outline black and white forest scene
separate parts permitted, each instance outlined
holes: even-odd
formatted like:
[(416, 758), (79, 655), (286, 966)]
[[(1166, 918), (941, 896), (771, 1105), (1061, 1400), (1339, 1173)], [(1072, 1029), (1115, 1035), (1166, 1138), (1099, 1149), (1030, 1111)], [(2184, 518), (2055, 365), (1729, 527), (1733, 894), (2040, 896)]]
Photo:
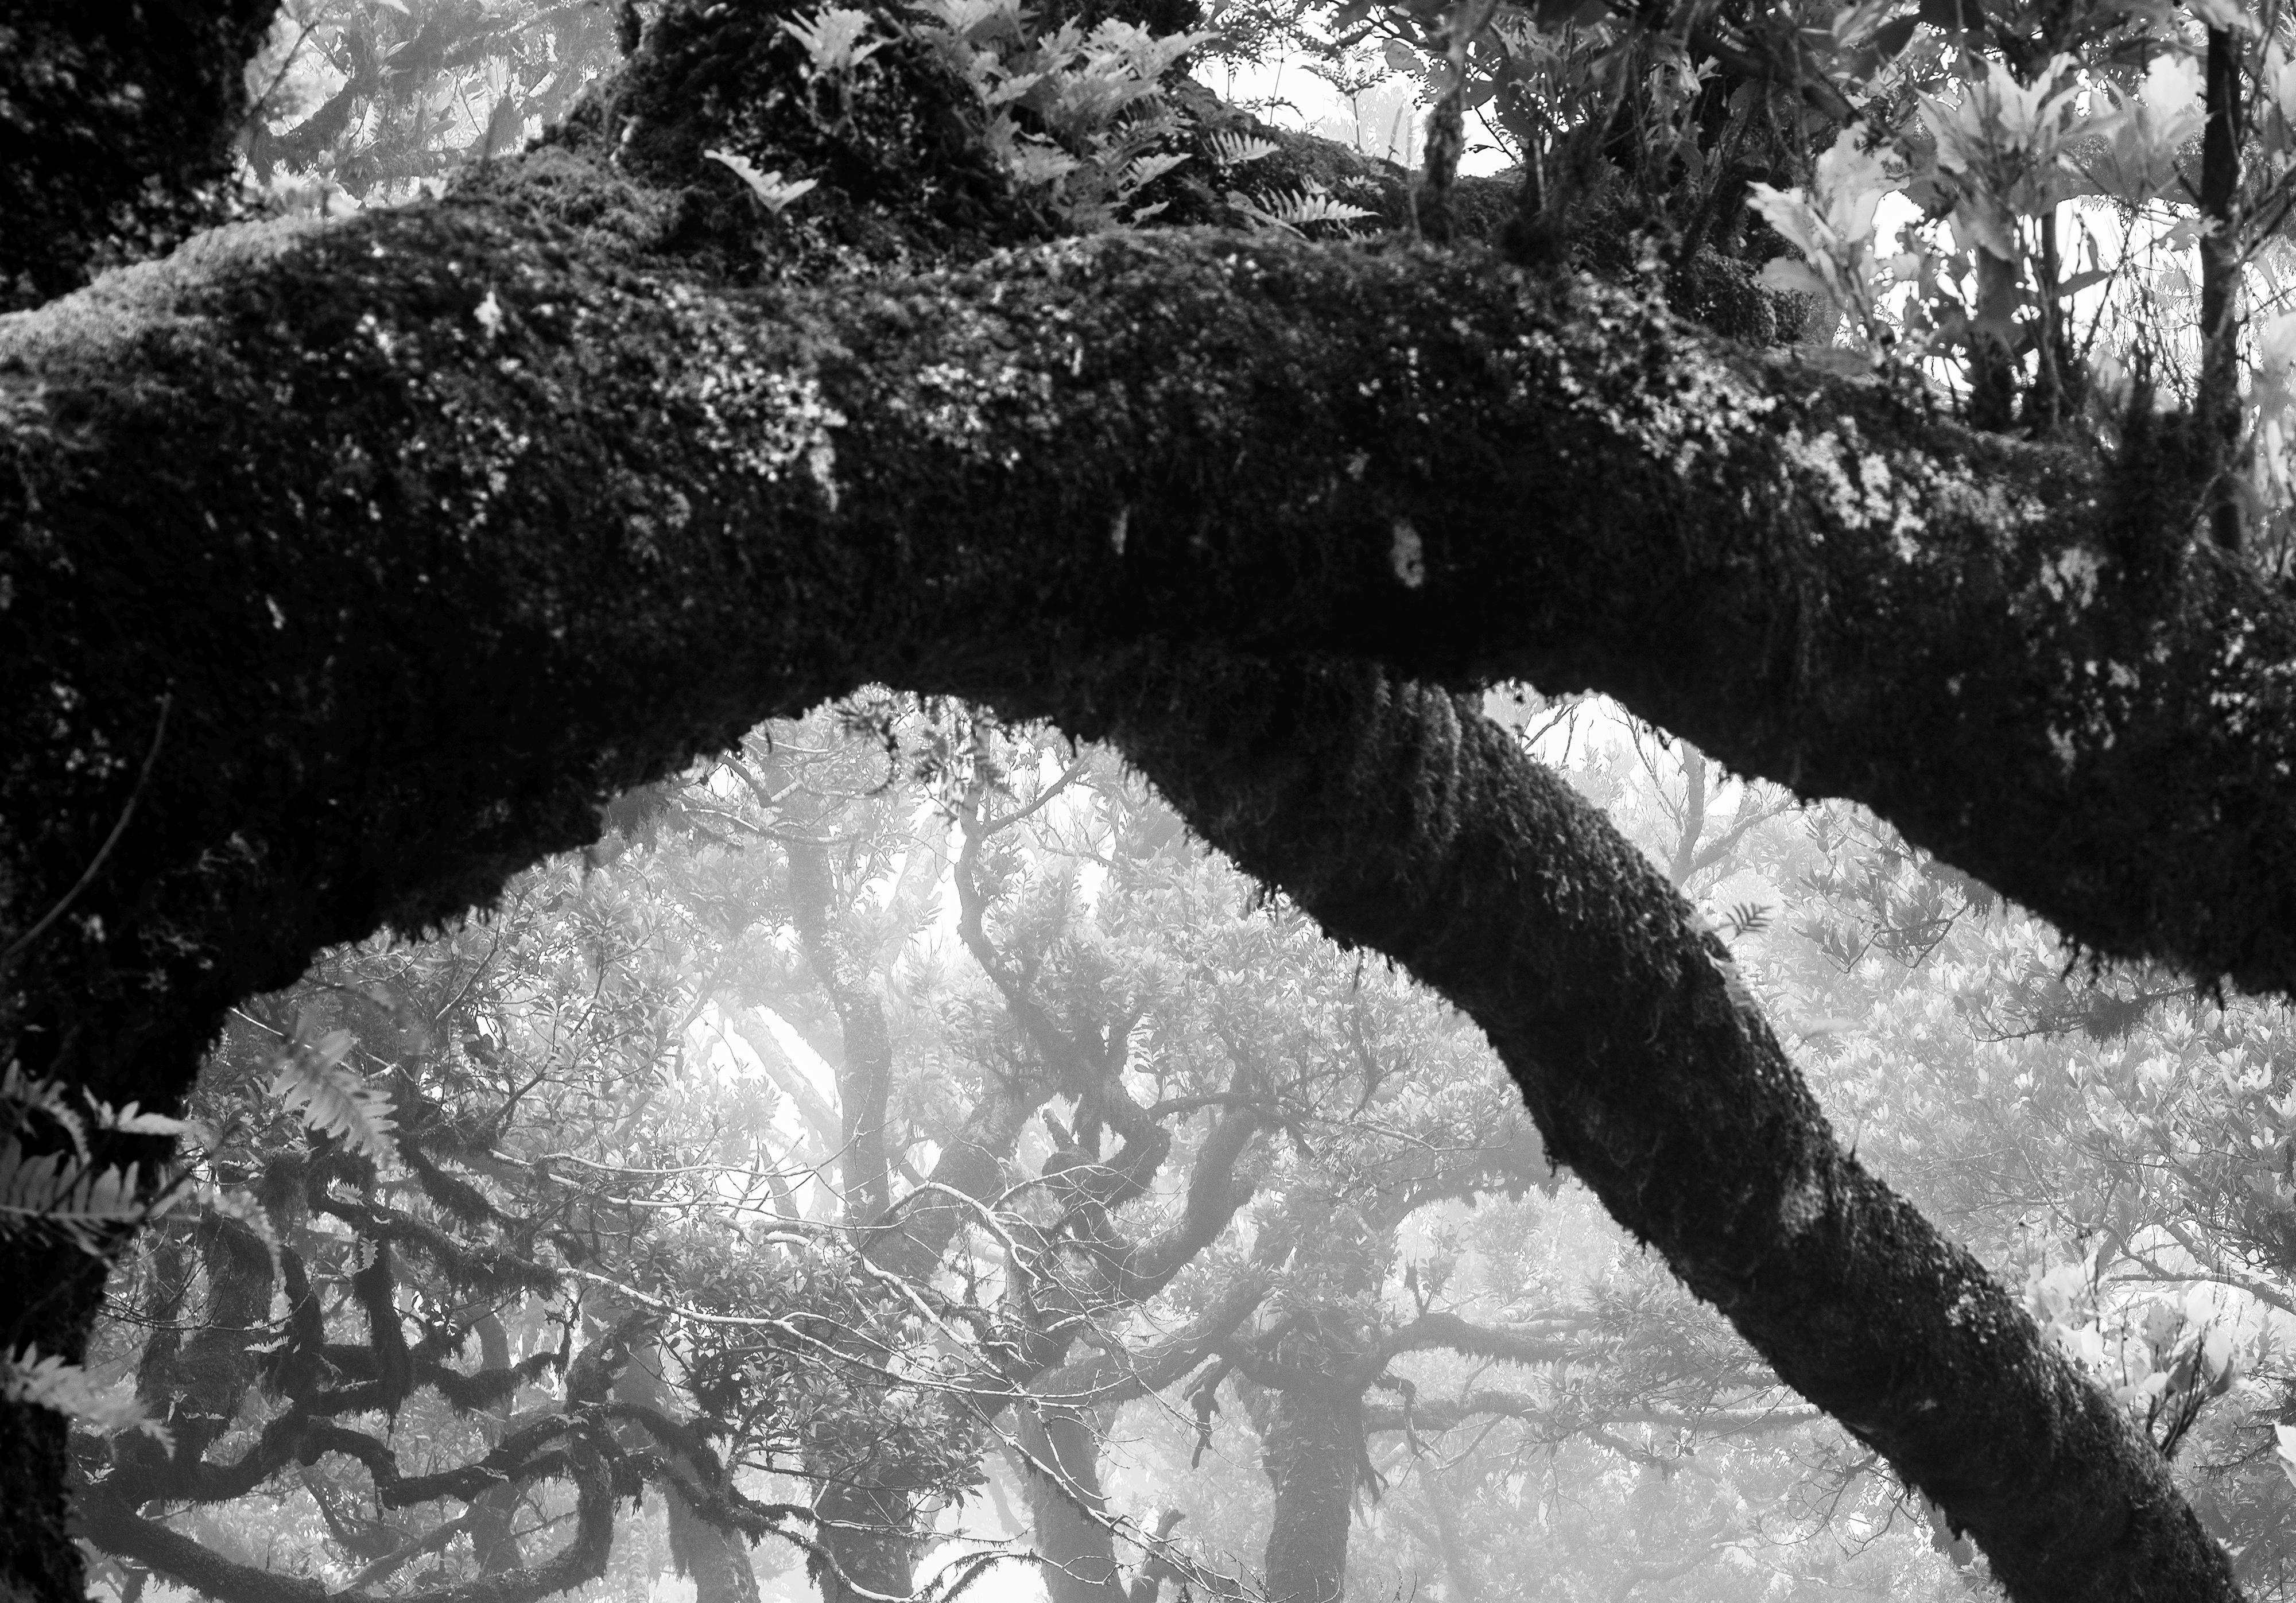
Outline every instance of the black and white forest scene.
[(0, 0), (0, 1603), (2296, 1603), (2296, 10), (2277, 0)]

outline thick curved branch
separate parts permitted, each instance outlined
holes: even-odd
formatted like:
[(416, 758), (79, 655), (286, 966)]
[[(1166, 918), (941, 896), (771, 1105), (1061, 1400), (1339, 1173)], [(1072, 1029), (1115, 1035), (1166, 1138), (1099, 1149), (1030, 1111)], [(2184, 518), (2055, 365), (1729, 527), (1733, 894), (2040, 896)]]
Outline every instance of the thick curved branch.
[(1569, 1361), (1584, 1354), (1584, 1346), (1564, 1338), (1584, 1327), (1585, 1321), (1570, 1320), (1541, 1322), (1521, 1328), (1481, 1325), (1448, 1312), (1438, 1310), (1422, 1313), (1417, 1319), (1388, 1333), (1349, 1368), (1349, 1380), (1359, 1389), (1371, 1385), (1394, 1358), (1407, 1353), (1440, 1349), (1496, 1362), (1527, 1365)]
[(2239, 1597), (2227, 1560), (2171, 1484), (2166, 1464), (2103, 1394), (2081, 1378), (1999, 1283), (1845, 1152), (1730, 965), (1726, 951), (1650, 863), (1561, 777), (1526, 758), (1508, 733), (1443, 695), (1356, 669), (1278, 669), (1201, 658), (1177, 667), (1128, 660), (1070, 693), (1069, 727), (1116, 740), (1213, 843), (1291, 894), (1341, 940), (1374, 941), (1477, 1019), (1518, 1081), (1551, 1151), (1588, 1182), (1615, 1218), (1660, 1251), (1690, 1288), (1722, 1310), (1785, 1381), (1880, 1451), (1978, 1538), (2013, 1596), (2024, 1600)]
[(340, 1219), (373, 1240), (413, 1247), (426, 1254), (450, 1284), (460, 1286), (507, 1286), (540, 1295), (557, 1291), (560, 1278), (550, 1270), (498, 1243), (469, 1243), (432, 1223), (396, 1208), (368, 1200), (354, 1200), (324, 1190), (311, 1199), (314, 1210)]
[(135, 1561), (223, 1603), (324, 1603), (329, 1595), (324, 1583), (308, 1577), (281, 1574), (229, 1560), (191, 1537), (142, 1517), (108, 1485), (100, 1483), (79, 1489), (75, 1503), (79, 1533), (102, 1550)]
[(1110, 1293), (1117, 1300), (1142, 1304), (1159, 1292), (1222, 1232), (1255, 1194), (1255, 1182), (1238, 1172), (1242, 1157), (1264, 1123), (1258, 1108), (1246, 1107), (1223, 1110), (1198, 1148), (1190, 1167), (1187, 1190), (1180, 1213), (1163, 1229), (1137, 1244), (1126, 1244), (1115, 1257)]
[[(539, 152), (441, 208), (372, 215), (324, 232), (252, 235), (32, 315), (0, 336), (10, 397), (0, 500), (17, 616), (53, 619), (11, 663), (12, 705), (40, 706), (33, 679), (84, 686), (74, 716), (9, 728), (21, 777), (55, 788), (7, 920), (47, 904), (46, 863), (86, 862), (85, 820), (117, 815), (121, 779), (65, 767), (89, 740), (125, 748), (172, 682), (180, 731), (153, 776), (155, 813), (227, 810), (252, 850), (224, 864), (153, 829), (132, 833), (88, 910), (112, 924), (127, 884), (169, 905), (196, 881), (267, 879), (284, 845), (376, 865), (199, 989), (277, 974), (317, 939), (447, 915), (529, 853), (588, 834), (587, 801), (753, 719), (877, 678), (988, 689), (1028, 682), (1077, 649), (1157, 635), (1275, 650), (1329, 647), (1451, 680), (1504, 675), (1605, 689), (1738, 767), (1871, 803), (1917, 841), (2027, 901), (2102, 951), (2156, 953), (2258, 987), (2296, 981), (2296, 612), (2237, 563), (2180, 546), (2175, 508), (2124, 506), (2101, 470), (2074, 456), (1968, 436), (1881, 393), (1730, 352), (1623, 294), (1529, 280), (1473, 253), (1345, 250), (1195, 234), (1073, 242), (947, 278), (718, 299), (642, 255), (650, 194), (556, 150)], [(350, 661), (435, 711), (400, 750), (340, 748), (310, 674)], [(368, 772), (445, 746), (471, 755), (453, 806), (424, 806)], [(250, 718), (316, 741), (293, 785), (264, 788), (233, 736)], [(232, 581), (201, 606), (160, 605), (203, 561)], [(615, 219), (582, 256), (562, 243), (578, 214)], [(62, 569), (40, 553), (93, 545), (117, 561)], [(642, 706), (660, 734), (629, 743)], [(131, 640), (102, 619), (150, 619)]]
[(1107, 1352), (1046, 1371), (1030, 1381), (1028, 1389), (1037, 1397), (1057, 1403), (1097, 1405), (1119, 1403), (1149, 1395), (1180, 1380), (1220, 1350), (1238, 1328), (1256, 1312), (1276, 1284), (1277, 1272), (1272, 1265), (1256, 1262), (1231, 1279), (1193, 1321), (1161, 1341), (1136, 1351)]
[[(332, 1593), (316, 1580), (283, 1574), (227, 1559), (189, 1537), (140, 1517), (108, 1482), (97, 1482), (78, 1491), (78, 1508), (82, 1534), (110, 1553), (133, 1559), (223, 1603), (321, 1603), (327, 1599), (363, 1600), (365, 1592)], [(610, 1465), (594, 1447), (578, 1442), (566, 1454), (564, 1467), (577, 1490), (577, 1532), (562, 1550), (539, 1565), (399, 1595), (404, 1603), (533, 1603), (603, 1574), (612, 1537), (614, 1488)]]
[(901, 1197), (873, 1223), (861, 1249), (866, 1261), (890, 1274), (914, 1282), (926, 1282), (958, 1230), (1004, 1190), (1007, 1167), (1029, 1120), (1048, 1093), (1035, 1085), (1010, 1081), (992, 1073), (984, 1076), (983, 1092), (962, 1126), (947, 1140), (926, 1182)]
[(840, 930), (833, 928), (837, 887), (827, 848), (816, 841), (786, 838), (791, 912), (800, 944), (816, 977), (828, 994), (840, 1023), (841, 1051), (837, 1068), (841, 1122), (839, 1150), (847, 1209), (856, 1222), (870, 1221), (883, 1212), (890, 1198), (890, 1158), (887, 1143), (887, 1106), (892, 1082), (892, 1050), (882, 1003), (873, 979), (852, 961)]
[(1460, 1398), (1365, 1403), (1361, 1410), (1365, 1431), (1411, 1431), (1438, 1435), (1483, 1419), (1505, 1417), (1539, 1426), (1554, 1435), (1565, 1435), (1599, 1427), (1645, 1424), (1710, 1435), (1757, 1435), (1809, 1424), (1824, 1417), (1818, 1410), (1808, 1407), (1686, 1409), (1636, 1408), (1588, 1410), (1564, 1407), (1523, 1394), (1480, 1387)]
[[(1911, 400), (1731, 350), (1624, 293), (1527, 277), (1476, 253), (1320, 248), (1197, 233), (1052, 244), (944, 275), (718, 292), (713, 262), (769, 282), (749, 200), (669, 98), (698, 67), (763, 71), (775, 60), (742, 7), (669, 16), (660, 75), (624, 86), (627, 145), (591, 120), (440, 205), (224, 236), (0, 327), (0, 941), (22, 934), (85, 871), (135, 785), (134, 757), (164, 697), (171, 732), (143, 806), (86, 894), (10, 974), (0, 1021), (28, 1073), (57, 1072), (113, 1102), (168, 1106), (227, 1003), (290, 979), (321, 945), (454, 917), (541, 853), (589, 839), (600, 797), (728, 743), (757, 720), (878, 679), (1062, 710), (1081, 663), (1130, 643), (1341, 654), (1455, 683), (1498, 675), (1605, 689), (1738, 768), (1870, 803), (1915, 840), (2056, 919), (2078, 940), (2263, 988), (2296, 985), (2296, 610), (2236, 560), (2185, 547), (2193, 496), (2157, 462), (2113, 477), (2087, 457), (1966, 435)], [(1633, 869), (1537, 783), (1509, 777), (1484, 736), (1430, 735), (1491, 789), (1492, 818), (1460, 818), (1449, 776), (1403, 773), (1420, 724), (1365, 717), (1403, 744), (1339, 756), (1385, 778), (1346, 793), (1374, 819), (1420, 779), (1448, 847), (1488, 854), (1538, 894), (1512, 911), (1508, 873), (1430, 875), (1604, 997), (1686, 1032), (1651, 1045), (1693, 1123), (1649, 1130), (1656, 1108), (1555, 1092), (1638, 1058), (1495, 979), (1504, 939), (1463, 953), (1412, 898), (1301, 899), (1468, 1000), (1529, 1084), (1552, 1139), (1710, 1296), (1750, 1296), (1730, 1231), (1778, 1201), (1815, 1196), (1959, 1286), (1975, 1272), (1816, 1137), (1762, 1039), (1709, 1039), (1735, 1014), (1668, 901), (1639, 902)], [(933, 241), (1015, 239), (978, 161), (852, 151), (877, 204)], [(2036, 1468), (2024, 1446), (1974, 1468), (1933, 1449), (1932, 1422), (1868, 1415), (1857, 1362), (1838, 1354), (1800, 1374), (1947, 1502), (1981, 1502)], [(1714, 1152), (1725, 1206), (1688, 1212), (1695, 1165), (1632, 1190), (1639, 1143), (1702, 1149), (1707, 1098), (1687, 1065), (1728, 1064), (1789, 1144)], [(1197, 773), (1188, 812), (1273, 879), (1316, 888), (1317, 868), (1245, 827), (1242, 778)], [(2131, 1473), (2064, 1521), (2131, 1563), (2111, 1522), (2150, 1493), (2114, 1449), (2062, 1484)], [(1241, 708), (1171, 704), (1133, 718), (1126, 739), (1182, 773), (1181, 734)], [(2033, 1358), (2022, 1403), (2109, 1447), (2060, 1370)], [(1965, 1327), (1923, 1326), (1981, 1374), (1997, 1301), (1988, 1290)], [(1566, 897), (1526, 820), (1594, 855)], [(1809, 1288), (1766, 1274), (1740, 1321), (1758, 1327)], [(4, 1267), (22, 1285), (62, 1284), (71, 1264), (12, 1247)], [(6, 1416), (12, 1449), (52, 1459), (62, 1432)], [(1557, 931), (1590, 932), (1586, 955), (1554, 958)], [(66, 1317), (24, 1330), (77, 1351)], [(2016, 1516), (1989, 1538), (2013, 1554), (2030, 1529)], [(709, 249), (673, 255), (686, 222), (711, 233)], [(1283, 741), (1235, 761), (1265, 779)]]
[(202, 1459), (170, 1459), (133, 1442), (115, 1449), (122, 1460), (111, 1478), (113, 1490), (134, 1505), (155, 1500), (201, 1503), (227, 1501), (245, 1495), (298, 1458), (315, 1459), (323, 1452), (342, 1452), (365, 1465), (379, 1486), (398, 1477), (396, 1455), (383, 1442), (365, 1434), (313, 1419), (299, 1411), (275, 1419), (236, 1460), (219, 1463)]

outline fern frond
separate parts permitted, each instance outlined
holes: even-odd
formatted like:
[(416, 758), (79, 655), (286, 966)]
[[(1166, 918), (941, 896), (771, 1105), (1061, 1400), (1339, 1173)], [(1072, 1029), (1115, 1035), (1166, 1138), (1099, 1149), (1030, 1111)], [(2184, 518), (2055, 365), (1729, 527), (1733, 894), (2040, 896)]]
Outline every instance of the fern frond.
[(1229, 191), (1228, 202), (1257, 225), (1300, 233), (1315, 223), (1345, 225), (1374, 215), (1371, 211), (1337, 200), (1311, 179), (1301, 188), (1291, 191), (1276, 190), (1258, 197), (1237, 191)]
[(58, 1152), (27, 1157), (20, 1141), (11, 1137), (0, 1141), (0, 1235), (49, 1230), (91, 1255), (102, 1255), (108, 1239), (119, 1229), (135, 1225), (164, 1209), (164, 1201), (147, 1203), (141, 1198), (138, 1169), (127, 1165), (96, 1170), (70, 1154)]
[(806, 48), (816, 73), (845, 72), (858, 66), (890, 41), (872, 37), (872, 18), (866, 11), (839, 7), (825, 7), (810, 17), (783, 20), (782, 29)]
[(1144, 27), (1111, 18), (1100, 22), (1083, 43), (1095, 70), (1104, 73), (1121, 70), (1152, 86), (1160, 82), (1182, 57), (1210, 38), (1210, 33), (1191, 31), (1160, 36)]
[(1123, 169), (1117, 186), (1119, 199), (1128, 197), (1185, 162), (1187, 159), (1185, 153), (1161, 152), (1134, 158)]
[(1025, 188), (1055, 182), (1076, 171), (1080, 165), (1076, 158), (1053, 145), (1034, 140), (1018, 141), (1005, 158), (1005, 164), (1015, 183)]
[(116, 1108), (84, 1090), (83, 1094), (99, 1129), (124, 1133), (164, 1136), (181, 1136), (192, 1127), (184, 1121), (167, 1116), (142, 1111), (137, 1102), (132, 1100), (122, 1108)]
[(150, 1419), (131, 1390), (102, 1385), (84, 1369), (55, 1354), (42, 1355), (35, 1344), (14, 1353), (0, 1354), (0, 1400), (49, 1408), (100, 1434), (109, 1435), (133, 1429), (150, 1435), (172, 1453), (173, 1437), (166, 1427)]
[(1228, 129), (1210, 133), (1206, 139), (1207, 150), (1216, 163), (1223, 168), (1242, 166), (1276, 153), (1280, 148), (1276, 143), (1253, 135), (1240, 134)]
[[(4, 1075), (0, 1076), (0, 1101), (42, 1113), (65, 1129), (78, 1158), (85, 1163), (89, 1157), (86, 1125), (78, 1111), (70, 1103), (62, 1086), (55, 1080), (25, 1075), (19, 1062), (12, 1060)], [(7, 1119), (10, 1125), (20, 1124), (20, 1118)]]
[(374, 1089), (342, 1061), (355, 1042), (348, 1032), (336, 1030), (308, 1046), (302, 1044), (283, 1056), (270, 1091), (289, 1112), (299, 1114), (308, 1129), (339, 1139), (347, 1149), (381, 1162), (395, 1156), (395, 1108), (386, 1094)]
[(779, 170), (762, 171), (746, 158), (735, 152), (709, 148), (702, 152), (705, 159), (714, 160), (736, 174), (750, 188), (758, 200), (776, 218), (790, 203), (816, 187), (818, 179), (785, 180)]

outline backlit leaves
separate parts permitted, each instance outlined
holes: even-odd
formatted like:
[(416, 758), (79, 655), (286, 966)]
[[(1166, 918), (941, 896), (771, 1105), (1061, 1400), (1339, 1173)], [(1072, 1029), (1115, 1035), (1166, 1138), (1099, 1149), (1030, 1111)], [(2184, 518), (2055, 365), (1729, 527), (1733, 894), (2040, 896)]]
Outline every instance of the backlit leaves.
[(289, 1112), (299, 1115), (311, 1131), (340, 1140), (348, 1149), (381, 1162), (395, 1154), (395, 1110), (389, 1097), (373, 1088), (343, 1061), (356, 1043), (349, 1032), (338, 1029), (313, 1038), (308, 1013), (280, 1059), (270, 1090)]

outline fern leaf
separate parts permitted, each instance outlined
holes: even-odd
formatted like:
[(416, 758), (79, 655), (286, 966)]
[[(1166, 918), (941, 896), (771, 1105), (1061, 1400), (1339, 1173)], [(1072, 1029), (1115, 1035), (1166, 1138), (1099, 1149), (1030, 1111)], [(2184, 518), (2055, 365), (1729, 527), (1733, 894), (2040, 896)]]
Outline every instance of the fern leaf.
[(1016, 183), (1025, 188), (1055, 182), (1078, 169), (1079, 164), (1075, 158), (1050, 144), (1034, 141), (1018, 143), (1005, 158), (1005, 165)]
[(348, 1032), (337, 1030), (310, 1046), (283, 1054), (271, 1090), (288, 1111), (300, 1115), (307, 1128), (338, 1139), (348, 1149), (381, 1162), (395, 1156), (395, 1110), (390, 1100), (342, 1062), (354, 1042)]
[(1207, 149), (1216, 163), (1224, 168), (1245, 165), (1276, 153), (1280, 148), (1276, 143), (1253, 135), (1241, 134), (1229, 130), (1219, 130), (1208, 135), (1206, 142)]
[(1342, 226), (1374, 215), (1371, 211), (1337, 200), (1311, 179), (1302, 188), (1292, 191), (1275, 190), (1263, 196), (1252, 196), (1239, 191), (1229, 192), (1228, 201), (1256, 225), (1300, 233), (1313, 224), (1332, 224)]
[(0, 1101), (40, 1112), (61, 1125), (67, 1133), (79, 1159), (84, 1162), (89, 1158), (86, 1124), (76, 1108), (68, 1100), (62, 1086), (53, 1079), (27, 1077), (18, 1062), (12, 1061), (4, 1075), (0, 1075)]
[(748, 159), (737, 153), (711, 148), (701, 152), (706, 159), (713, 160), (731, 170), (748, 185), (758, 201), (775, 217), (791, 202), (817, 186), (818, 179), (785, 180), (779, 170), (761, 171)]
[(93, 1169), (68, 1153), (51, 1153), (28, 1157), (13, 1137), (0, 1141), (0, 1235), (48, 1230), (80, 1250), (100, 1256), (117, 1231), (140, 1223), (166, 1208), (165, 1200), (146, 1203), (140, 1196), (139, 1173), (133, 1165)]
[(1136, 157), (1124, 168), (1118, 187), (1119, 198), (1127, 196), (1153, 182), (1185, 161), (1188, 158), (1183, 153), (1162, 152)]
[(82, 1368), (56, 1354), (42, 1355), (36, 1345), (0, 1356), (0, 1397), (12, 1403), (45, 1407), (107, 1436), (133, 1429), (149, 1435), (172, 1453), (173, 1437), (166, 1427), (149, 1418), (133, 1392), (119, 1386), (105, 1386)]
[(872, 37), (872, 18), (866, 11), (839, 7), (825, 7), (812, 16), (782, 21), (782, 29), (806, 48), (816, 73), (842, 73), (857, 67), (890, 41)]
[(142, 1111), (138, 1103), (131, 1100), (124, 1108), (117, 1108), (84, 1092), (99, 1129), (131, 1134), (179, 1136), (187, 1133), (191, 1126), (184, 1121), (167, 1116)]

